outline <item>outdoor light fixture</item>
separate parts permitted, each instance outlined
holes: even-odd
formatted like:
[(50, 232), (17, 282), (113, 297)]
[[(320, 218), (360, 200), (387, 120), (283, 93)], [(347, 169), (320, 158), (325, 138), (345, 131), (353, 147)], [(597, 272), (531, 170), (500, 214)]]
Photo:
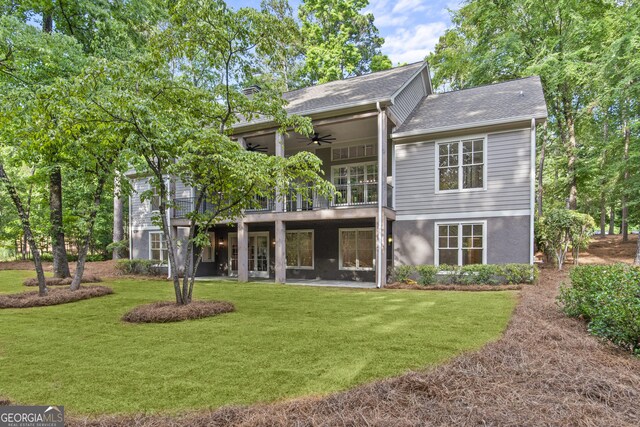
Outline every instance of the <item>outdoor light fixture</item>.
[(388, 243), (390, 246), (393, 242), (393, 238), (394, 237), (390, 236), (388, 238)]
[(224, 246), (224, 241), (225, 240), (221, 239), (219, 241), (219, 246), (222, 247)]

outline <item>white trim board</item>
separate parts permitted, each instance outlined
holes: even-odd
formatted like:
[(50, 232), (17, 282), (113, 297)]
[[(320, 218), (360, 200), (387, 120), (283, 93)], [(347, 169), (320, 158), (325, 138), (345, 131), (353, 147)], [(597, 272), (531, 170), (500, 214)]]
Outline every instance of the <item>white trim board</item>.
[(448, 213), (440, 214), (422, 214), (410, 215), (398, 214), (396, 217), (396, 221), (425, 220), (450, 220), (465, 219), (482, 218), (505, 217), (529, 216), (531, 211), (527, 209), (521, 210), (511, 210), (489, 211), (467, 212)]

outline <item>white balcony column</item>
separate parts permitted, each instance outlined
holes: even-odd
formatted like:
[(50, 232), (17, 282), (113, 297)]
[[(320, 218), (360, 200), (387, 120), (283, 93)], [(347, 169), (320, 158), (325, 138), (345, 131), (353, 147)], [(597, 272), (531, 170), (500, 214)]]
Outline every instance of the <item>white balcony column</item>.
[(246, 141), (244, 137), (238, 137), (237, 142), (238, 140), (239, 145), (244, 149), (246, 149)]
[(384, 287), (386, 283), (386, 271), (387, 267), (386, 258), (387, 247), (386, 240), (386, 218), (383, 207), (386, 206), (387, 194), (387, 187), (386, 183), (387, 177), (387, 116), (386, 111), (378, 106), (378, 139), (377, 143), (378, 161), (378, 197), (376, 221), (376, 283), (377, 287)]
[(286, 226), (283, 220), (275, 220), (275, 282), (282, 284), (286, 283)]
[[(284, 212), (285, 204), (284, 197), (286, 194), (286, 190), (282, 189), (276, 188), (275, 201), (274, 207), (276, 212)], [(285, 148), (284, 141), (284, 136), (281, 132), (276, 132), (275, 137), (275, 154), (276, 156), (284, 158), (285, 156), (284, 152)]]
[(249, 240), (248, 225), (241, 220), (239, 220), (237, 227), (238, 253), (238, 282), (247, 282), (249, 279), (249, 262), (248, 258), (249, 254)]

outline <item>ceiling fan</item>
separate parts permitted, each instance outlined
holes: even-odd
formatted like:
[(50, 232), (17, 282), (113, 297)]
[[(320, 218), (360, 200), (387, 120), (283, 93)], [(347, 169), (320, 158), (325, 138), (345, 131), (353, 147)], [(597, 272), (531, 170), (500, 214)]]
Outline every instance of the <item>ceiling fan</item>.
[(268, 151), (268, 147), (258, 144), (247, 143), (246, 145), (246, 149), (247, 151), (265, 153)]
[(319, 145), (326, 144), (331, 144), (333, 140), (334, 142), (337, 138), (333, 138), (331, 134), (320, 136), (319, 132), (314, 132), (312, 137), (310, 138), (298, 138), (298, 140), (305, 141), (310, 141), (307, 145), (315, 144)]

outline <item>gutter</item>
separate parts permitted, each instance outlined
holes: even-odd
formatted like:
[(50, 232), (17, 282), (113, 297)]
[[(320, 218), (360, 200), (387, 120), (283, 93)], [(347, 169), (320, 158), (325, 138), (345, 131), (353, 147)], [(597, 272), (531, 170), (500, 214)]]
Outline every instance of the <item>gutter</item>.
[(383, 177), (383, 168), (380, 167), (380, 158), (383, 152), (383, 140), (382, 129), (380, 121), (380, 117), (383, 111), (379, 102), (377, 102), (376, 106), (378, 113), (378, 140), (377, 144), (378, 158), (378, 169), (377, 173), (378, 177), (378, 192), (377, 215), (376, 240), (378, 243), (376, 246), (376, 257), (378, 261), (376, 268), (376, 288), (382, 288), (382, 283), (386, 278), (386, 256), (382, 257), (384, 252), (383, 247), (386, 243), (386, 237), (384, 231), (386, 224), (383, 224), (383, 209), (382, 209), (384, 189), (386, 189), (386, 176)]
[(392, 139), (406, 138), (408, 137), (433, 134), (437, 133), (467, 129), (478, 127), (490, 126), (494, 125), (507, 124), (514, 122), (535, 120), (537, 122), (542, 121), (547, 119), (547, 116), (539, 116), (532, 119), (531, 116), (519, 116), (507, 118), (482, 121), (448, 126), (444, 126), (428, 129), (420, 129), (406, 132), (394, 133), (391, 135)]

